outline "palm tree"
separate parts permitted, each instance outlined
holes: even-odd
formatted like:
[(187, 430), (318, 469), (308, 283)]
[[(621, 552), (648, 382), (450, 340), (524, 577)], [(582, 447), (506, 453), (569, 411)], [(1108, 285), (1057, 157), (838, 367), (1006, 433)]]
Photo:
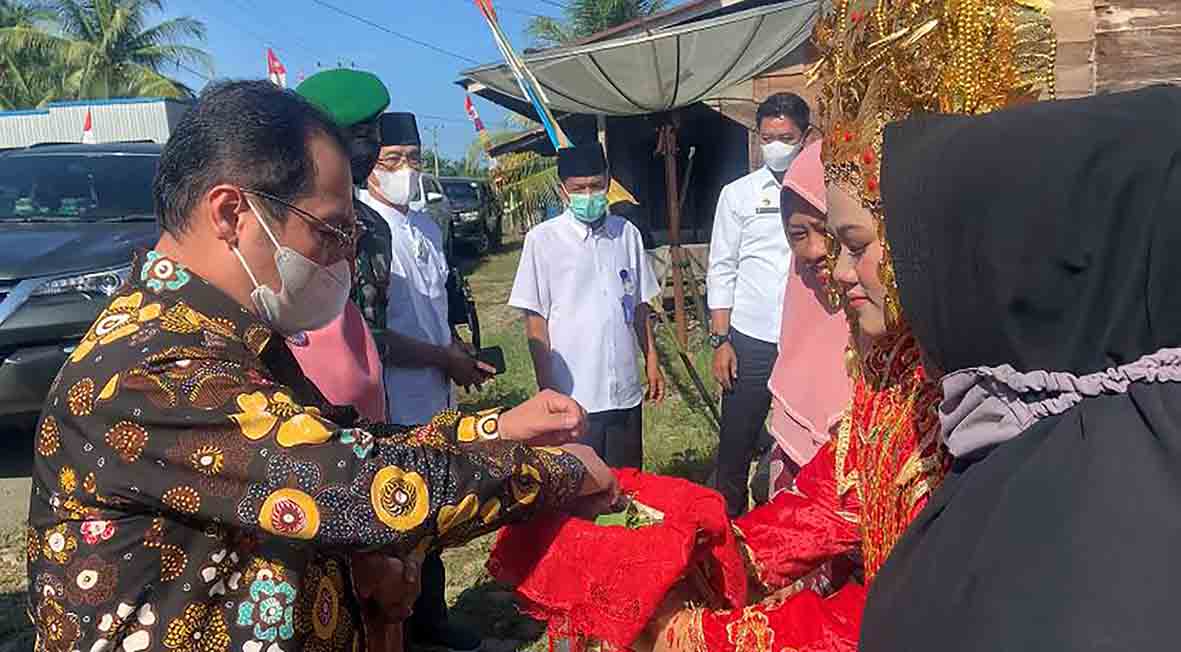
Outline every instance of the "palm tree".
[[(558, 182), (555, 158), (541, 156), (532, 152), (520, 152), (499, 156), (496, 160), (496, 167), (488, 169), (488, 173), (504, 207), (507, 227), (519, 229), (522, 233), (535, 224), (537, 213), (560, 200), (557, 192)], [(500, 145), (541, 127), (537, 123), (517, 114), (509, 114), (506, 118), (505, 128), (488, 132), (488, 146)], [(465, 160), (465, 166), (472, 169), (480, 166), (485, 155), (483, 142), (477, 138), (470, 144)]]
[(663, 10), (667, 4), (665, 0), (571, 0), (565, 10), (565, 22), (549, 17), (535, 17), (530, 21), (527, 31), (537, 44), (544, 47), (553, 47), (563, 45), (639, 18), (650, 16)]
[(60, 64), (62, 95), (78, 99), (102, 99), (125, 96), (154, 96), (175, 97), (192, 95), (192, 90), (166, 74), (167, 70), (195, 66), (201, 74), (212, 75), (212, 59), (208, 53), (184, 41), (205, 39), (205, 25), (190, 17), (173, 18), (149, 27), (147, 19), (150, 10), (163, 10), (163, 0), (51, 0), (45, 4), (54, 17), (55, 30), (35, 25), (19, 25), (0, 29), (0, 51), (34, 53)]
[[(528, 25), (527, 31), (538, 46), (553, 47), (564, 45), (625, 23), (663, 11), (668, 4), (667, 0), (570, 0), (566, 6), (564, 21), (549, 17), (534, 17)], [(555, 159), (527, 152), (503, 156), (498, 159), (498, 165), (491, 175), (506, 207), (512, 207), (519, 226), (526, 228), (530, 226), (537, 212), (559, 201), (557, 190), (558, 182)], [(515, 115), (510, 115), (508, 129), (491, 134), (493, 144), (503, 143), (538, 127), (536, 123)]]
[[(27, 49), (21, 50), (0, 47), (0, 109), (26, 108), (40, 106), (59, 97), (61, 88), (61, 69), (43, 53)], [(0, 31), (12, 28), (33, 28), (52, 20), (52, 13), (44, 4), (14, 0), (0, 0)]]

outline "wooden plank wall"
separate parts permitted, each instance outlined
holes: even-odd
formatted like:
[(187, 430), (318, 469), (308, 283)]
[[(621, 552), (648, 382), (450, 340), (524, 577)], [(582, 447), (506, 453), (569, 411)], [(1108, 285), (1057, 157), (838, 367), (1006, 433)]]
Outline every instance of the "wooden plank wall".
[(1124, 91), (1159, 83), (1181, 83), (1181, 0), (1095, 0), (1096, 23), (1096, 92), (1102, 93)]
[(1057, 0), (1049, 12), (1058, 43), (1056, 70), (1056, 98), (1067, 99), (1094, 94), (1096, 76), (1095, 31), (1096, 15), (1092, 0)]

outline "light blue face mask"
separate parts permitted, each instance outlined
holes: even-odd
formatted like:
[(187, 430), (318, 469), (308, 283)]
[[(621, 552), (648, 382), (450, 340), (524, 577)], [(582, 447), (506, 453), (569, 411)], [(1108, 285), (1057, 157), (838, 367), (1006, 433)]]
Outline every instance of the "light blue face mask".
[(606, 215), (608, 207), (608, 200), (605, 192), (597, 191), (598, 192), (570, 194), (570, 208), (575, 218), (584, 223), (591, 224), (600, 220)]

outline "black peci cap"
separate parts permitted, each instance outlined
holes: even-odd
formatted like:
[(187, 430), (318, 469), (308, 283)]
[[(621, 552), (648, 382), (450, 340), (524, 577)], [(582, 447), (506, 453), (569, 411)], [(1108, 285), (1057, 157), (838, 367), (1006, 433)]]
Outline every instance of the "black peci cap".
[(420, 146), (421, 142), (414, 114), (403, 112), (393, 112), (383, 114), (380, 119), (381, 146), (407, 145)]
[(603, 149), (600, 143), (596, 141), (588, 143), (560, 149), (558, 153), (558, 172), (559, 178), (564, 179), (572, 177), (584, 177), (605, 174), (607, 167), (606, 160)]

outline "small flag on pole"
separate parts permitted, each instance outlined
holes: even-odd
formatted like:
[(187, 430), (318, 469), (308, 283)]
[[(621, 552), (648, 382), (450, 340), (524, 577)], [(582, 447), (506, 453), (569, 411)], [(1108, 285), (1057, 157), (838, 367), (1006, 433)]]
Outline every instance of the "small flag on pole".
[(484, 150), (485, 154), (489, 158), (491, 167), (495, 168), (498, 162), (488, 153), (491, 146), (490, 140), (484, 125), (477, 112), (470, 96), (471, 95), (465, 95), (465, 112), (475, 127), (480, 144)]
[(484, 125), (477, 112), (469, 94), (465, 98), (465, 111), (470, 120), (472, 121), (476, 130), (481, 133), (485, 131)]
[(93, 129), (91, 109), (88, 109), (85, 116), (81, 142), (84, 144), (96, 144), (97, 142)]
[(271, 82), (282, 88), (286, 88), (286, 69), (271, 48), (267, 48), (267, 61), (268, 77)]
[(513, 49), (501, 27), (491, 0), (474, 0), (490, 29), (497, 46), (513, 74), (524, 97), (530, 101), (555, 150), (568, 146), (570, 142), (551, 112), (547, 105), (548, 100), (540, 84)]

